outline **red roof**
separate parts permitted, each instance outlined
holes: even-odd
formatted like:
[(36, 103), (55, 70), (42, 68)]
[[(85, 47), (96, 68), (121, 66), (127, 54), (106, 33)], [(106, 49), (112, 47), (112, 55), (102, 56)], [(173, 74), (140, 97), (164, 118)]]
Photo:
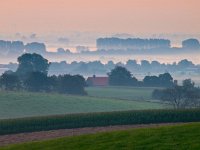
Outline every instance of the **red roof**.
[(109, 81), (108, 77), (88, 77), (87, 81), (88, 85), (93, 86), (108, 86), (109, 82)]

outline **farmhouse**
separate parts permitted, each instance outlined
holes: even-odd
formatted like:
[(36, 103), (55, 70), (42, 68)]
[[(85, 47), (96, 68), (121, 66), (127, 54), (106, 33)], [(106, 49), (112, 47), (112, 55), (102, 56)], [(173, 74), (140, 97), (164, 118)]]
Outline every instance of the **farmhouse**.
[(109, 81), (108, 77), (96, 77), (95, 75), (92, 77), (88, 77), (87, 81), (86, 81), (88, 86), (108, 86), (109, 85)]

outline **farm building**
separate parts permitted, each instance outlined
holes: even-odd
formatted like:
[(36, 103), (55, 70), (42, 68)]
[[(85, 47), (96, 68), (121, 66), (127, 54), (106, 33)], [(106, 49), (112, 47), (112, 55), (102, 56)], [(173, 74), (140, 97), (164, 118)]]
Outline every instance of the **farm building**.
[(96, 77), (95, 75), (92, 77), (88, 77), (87, 81), (86, 81), (88, 86), (108, 86), (109, 84), (109, 78), (107, 77)]

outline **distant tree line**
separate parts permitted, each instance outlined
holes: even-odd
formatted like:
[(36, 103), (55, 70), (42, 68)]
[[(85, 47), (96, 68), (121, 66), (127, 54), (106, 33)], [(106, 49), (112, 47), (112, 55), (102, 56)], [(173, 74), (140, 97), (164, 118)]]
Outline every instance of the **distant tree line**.
[(186, 49), (200, 49), (200, 42), (196, 39), (186, 39), (188, 40), (184, 40), (182, 43), (182, 47)]
[[(126, 49), (138, 50), (157, 49), (167, 49), (171, 48), (171, 41), (167, 39), (146, 39), (134, 38), (130, 38), (124, 39), (115, 37), (111, 37), (109, 38), (100, 38), (96, 40), (96, 44), (98, 49), (100, 50), (104, 49), (105, 50), (128, 50)], [(189, 49), (200, 49), (200, 44), (198, 40), (196, 39), (191, 39), (193, 38), (185, 40), (182, 43), (182, 48)]]
[(190, 80), (192, 79), (188, 79), (184, 80), (182, 85), (176, 85), (172, 87), (164, 89), (158, 89), (153, 92), (152, 96), (154, 99), (158, 99), (171, 104), (177, 109), (184, 108), (193, 108), (200, 107), (200, 88), (196, 87), (195, 88), (195, 83)]
[(86, 93), (84, 89), (85, 85), (85, 80), (82, 76), (78, 75), (70, 75), (68, 74), (56, 76), (48, 76), (48, 71), (50, 64), (47, 59), (44, 58), (40, 55), (33, 53), (35, 54), (30, 54), (26, 53), (28, 54), (24, 54), (18, 58), (18, 62), (19, 64), (17, 69), (16, 72), (8, 71), (5, 72), (0, 78), (0, 83), (1, 89), (11, 91), (23, 90), (27, 91), (36, 92), (55, 92), (68, 94), (72, 94), (85, 95)]
[(48, 72), (51, 74), (55, 74), (66, 73), (70, 72), (74, 74), (82, 74), (86, 76), (89, 76), (94, 74), (99, 75), (105, 74), (104, 75), (112, 69), (113, 69), (117, 66), (121, 66), (126, 68), (132, 72), (135, 72), (145, 74), (149, 73), (156, 74), (162, 73), (167, 71), (168, 72), (182, 74), (180, 75), (185, 74), (189, 72), (193, 72), (199, 74), (200, 74), (200, 67), (199, 65), (195, 65), (193, 62), (186, 59), (179, 61), (178, 63), (174, 62), (175, 63), (169, 64), (161, 63), (157, 61), (151, 61), (143, 60), (140, 62), (135, 61), (137, 60), (129, 60), (125, 63), (114, 63), (113, 61), (109, 61), (105, 64), (104, 64), (100, 61), (83, 62), (79, 62), (73, 61), (72, 63), (68, 63), (64, 61), (60, 62), (52, 62)]
[[(51, 62), (51, 64), (49, 67), (48, 72), (50, 75), (69, 74), (67, 73), (77, 74), (81, 74), (85, 76), (90, 76), (94, 74), (99, 75), (107, 75), (105, 74), (116, 67), (114, 66), (121, 66), (126, 68), (132, 72), (137, 72), (137, 74), (159, 74), (167, 71), (174, 74), (174, 73), (182, 75), (193, 72), (193, 73), (200, 74), (200, 67), (199, 65), (195, 65), (193, 62), (186, 59), (185, 59), (183, 60), (182, 60), (177, 63), (168, 64), (157, 62), (159, 61), (151, 61), (143, 60), (140, 62), (135, 61), (137, 60), (129, 60), (125, 63), (115, 63), (112, 61), (110, 61), (105, 64), (104, 65), (101, 61), (81, 62), (83, 61), (79, 62), (74, 61), (70, 63), (65, 62), (67, 61), (55, 62)], [(18, 68), (18, 64), (14, 63), (9, 63), (11, 64), (0, 64), (0, 68), (9, 68), (9, 69), (14, 71)]]
[(103, 49), (107, 50), (112, 49), (144, 49), (161, 48), (169, 48), (171, 47), (170, 40), (162, 39), (148, 39), (132, 38), (124, 39), (113, 37), (111, 38), (101, 38), (97, 39), (96, 44), (98, 49)]
[(110, 73), (108, 73), (109, 79), (109, 84), (113, 86), (137, 86), (154, 87), (171, 87), (175, 84), (172, 77), (169, 73), (160, 74), (159, 76), (145, 76), (145, 77), (142, 81), (138, 81), (138, 79), (137, 79), (132, 75), (130, 71), (125, 68), (121, 66), (117, 66), (113, 69), (112, 69)]
[(35, 53), (44, 54), (46, 51), (46, 45), (43, 43), (34, 42), (25, 44), (21, 41), (8, 41), (0, 40), (0, 54), (9, 55), (18, 55), (18, 56), (24, 53), (24, 52), (29, 53)]

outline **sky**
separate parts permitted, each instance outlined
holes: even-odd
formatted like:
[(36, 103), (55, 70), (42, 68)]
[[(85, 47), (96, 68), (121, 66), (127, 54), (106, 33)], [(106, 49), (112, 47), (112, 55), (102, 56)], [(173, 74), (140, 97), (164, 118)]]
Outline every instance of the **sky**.
[(171, 33), (200, 34), (200, 0), (0, 0), (0, 34), (28, 33), (46, 34), (51, 33), (60, 33), (72, 31), (103, 33), (128, 33), (148, 34)]

